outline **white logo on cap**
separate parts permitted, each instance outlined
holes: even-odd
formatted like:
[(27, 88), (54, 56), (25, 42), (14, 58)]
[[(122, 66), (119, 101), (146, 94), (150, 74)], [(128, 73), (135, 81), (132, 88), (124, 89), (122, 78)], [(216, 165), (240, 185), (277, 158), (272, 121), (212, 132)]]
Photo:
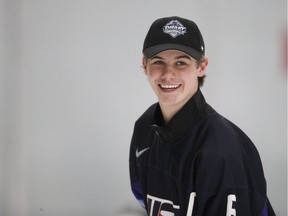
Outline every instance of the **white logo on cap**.
[(168, 34), (174, 38), (175, 38), (180, 35), (184, 35), (187, 31), (186, 32), (186, 27), (181, 23), (177, 20), (172, 20), (163, 27), (163, 32)]

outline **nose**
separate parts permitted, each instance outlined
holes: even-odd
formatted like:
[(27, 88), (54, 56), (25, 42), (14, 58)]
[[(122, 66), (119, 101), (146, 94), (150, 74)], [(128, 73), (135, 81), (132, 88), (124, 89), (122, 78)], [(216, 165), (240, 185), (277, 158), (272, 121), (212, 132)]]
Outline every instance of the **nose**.
[(162, 76), (160, 77), (164, 80), (167, 80), (175, 78), (175, 74), (176, 74), (174, 69), (170, 66), (165, 66), (167, 67), (163, 68)]

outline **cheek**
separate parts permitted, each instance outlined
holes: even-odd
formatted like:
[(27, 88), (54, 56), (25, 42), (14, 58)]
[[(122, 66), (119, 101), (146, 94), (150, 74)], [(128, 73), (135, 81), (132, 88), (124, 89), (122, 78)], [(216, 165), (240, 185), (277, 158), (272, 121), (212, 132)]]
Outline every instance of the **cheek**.
[(193, 72), (195, 73), (189, 73), (183, 74), (182, 78), (183, 82), (184, 80), (185, 86), (192, 87), (196, 85), (197, 85), (198, 81), (198, 77), (197, 72)]
[(149, 80), (152, 80), (150, 81), (158, 79), (160, 75), (160, 73), (154, 70), (148, 70), (147, 69), (146, 74)]
[(182, 73), (182, 76), (181, 76), (183, 80), (191, 81), (197, 79), (198, 75), (197, 71), (191, 71), (193, 72), (190, 71), (186, 71), (188, 72)]
[(157, 80), (157, 76), (154, 74), (156, 73), (146, 72), (147, 78), (148, 81), (153, 88), (154, 88), (154, 86)]

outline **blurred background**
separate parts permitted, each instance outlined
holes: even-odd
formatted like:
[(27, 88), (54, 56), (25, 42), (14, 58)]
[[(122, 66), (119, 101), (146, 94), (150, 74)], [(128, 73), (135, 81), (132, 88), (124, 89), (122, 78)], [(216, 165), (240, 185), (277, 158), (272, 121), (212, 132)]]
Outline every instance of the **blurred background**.
[(208, 102), (220, 113), (239, 126), (254, 142), (261, 156), (268, 186), (268, 194), (277, 216), (287, 216), (287, 51), (287, 4), (285, 0), (247, 0), (235, 1), (221, 0), (217, 1), (199, 0), (166, 1), (154, 0), (141, 1), (127, 0), (0, 0), (0, 216), (82, 216), (143, 215), (143, 211), (130, 191), (128, 165), (129, 146), (135, 121), (156, 99), (141, 68), (142, 44), (147, 31), (153, 21), (159, 17), (177, 15), (194, 20), (198, 25), (204, 37), (209, 65), (207, 71), (207, 78), (202, 90)]

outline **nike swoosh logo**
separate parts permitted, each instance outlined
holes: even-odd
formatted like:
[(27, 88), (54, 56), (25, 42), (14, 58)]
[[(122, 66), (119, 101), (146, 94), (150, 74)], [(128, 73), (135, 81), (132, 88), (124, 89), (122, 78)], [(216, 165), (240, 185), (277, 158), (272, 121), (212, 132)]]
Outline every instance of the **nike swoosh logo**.
[(136, 158), (138, 158), (146, 151), (151, 147), (148, 147), (140, 151), (139, 152), (137, 147), (136, 154)]

